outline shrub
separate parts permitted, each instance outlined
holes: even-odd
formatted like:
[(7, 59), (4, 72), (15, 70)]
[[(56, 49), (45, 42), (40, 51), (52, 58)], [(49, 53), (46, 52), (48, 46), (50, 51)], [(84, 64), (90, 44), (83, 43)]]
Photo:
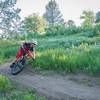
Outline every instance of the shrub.
[[(0, 91), (1, 97), (3, 97), (4, 99), (5, 96), (8, 97), (8, 93), (10, 93), (12, 88), (12, 84), (10, 80), (6, 77), (2, 75), (0, 75)], [(6, 100), (6, 99), (5, 98), (5, 100)]]
[(90, 26), (91, 27), (85, 27), (82, 29), (84, 33), (84, 36), (93, 37), (94, 35), (94, 27)]
[(98, 25), (97, 23), (94, 27), (94, 36), (96, 36), (100, 35), (100, 22)]
[(74, 26), (70, 27), (69, 27), (62, 25), (58, 25), (54, 26), (50, 26), (50, 27), (46, 29), (46, 36), (52, 36), (65, 35), (70, 35), (78, 33), (82, 30), (80, 29), (82, 28)]

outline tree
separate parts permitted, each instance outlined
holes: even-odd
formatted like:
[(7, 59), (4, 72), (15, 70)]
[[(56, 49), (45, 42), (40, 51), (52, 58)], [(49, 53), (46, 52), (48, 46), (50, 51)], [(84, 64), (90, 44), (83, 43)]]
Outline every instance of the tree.
[(83, 19), (83, 22), (81, 27), (82, 31), (86, 33), (87, 36), (92, 37), (94, 36), (94, 28), (95, 16), (93, 11), (87, 10), (88, 11), (83, 11), (82, 16), (81, 14), (80, 19)]
[(58, 5), (55, 0), (50, 0), (48, 4), (46, 6), (46, 12), (44, 13), (44, 17), (48, 23), (49, 25), (54, 26), (55, 25), (64, 23), (64, 18), (63, 20), (62, 15), (59, 9)]
[(0, 32), (4, 33), (2, 34), (6, 36), (7, 35), (12, 33), (17, 32), (20, 26), (20, 18), (19, 14), (21, 10), (22, 9), (15, 8), (15, 3), (16, 5), (17, 0), (4, 0), (0, 1)]
[(100, 12), (99, 10), (96, 14), (96, 21), (94, 22), (99, 23), (100, 23)]
[(95, 17), (93, 12), (88, 10), (89, 11), (83, 11), (82, 16), (81, 14), (80, 19), (83, 19), (84, 20), (82, 26), (85, 27), (91, 27), (93, 25)]
[(75, 26), (75, 22), (72, 20), (68, 20), (67, 25), (68, 27), (72, 27)]
[(46, 22), (43, 17), (39, 16), (39, 15), (35, 13), (25, 18), (23, 22), (24, 22), (24, 28), (25, 28), (27, 32), (32, 33), (39, 33), (44, 32), (44, 30), (46, 26)]

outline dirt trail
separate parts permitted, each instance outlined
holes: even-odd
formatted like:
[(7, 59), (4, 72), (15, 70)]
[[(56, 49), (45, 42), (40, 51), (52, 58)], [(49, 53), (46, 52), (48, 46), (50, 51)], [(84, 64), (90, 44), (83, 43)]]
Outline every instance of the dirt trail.
[[(0, 65), (0, 74), (1, 74), (5, 75), (13, 80), (13, 81), (22, 86), (30, 89), (34, 89), (36, 90), (38, 94), (43, 95), (45, 95), (47, 98), (47, 100), (100, 100), (100, 84), (98, 85), (92, 84), (92, 85), (88, 82), (91, 82), (86, 80), (82, 77), (84, 76), (81, 77), (76, 75), (77, 76), (73, 76), (69, 75), (63, 76), (55, 74), (52, 73), (52, 72), (49, 74), (44, 73), (46, 72), (42, 73), (38, 73), (34, 72), (32, 74), (31, 70), (30, 70), (26, 68), (19, 74), (15, 76), (14, 76), (10, 74), (10, 70), (9, 67), (10, 63), (8, 63), (4, 65)], [(96, 79), (99, 80), (100, 83), (100, 78)], [(83, 81), (84, 80), (86, 81)]]

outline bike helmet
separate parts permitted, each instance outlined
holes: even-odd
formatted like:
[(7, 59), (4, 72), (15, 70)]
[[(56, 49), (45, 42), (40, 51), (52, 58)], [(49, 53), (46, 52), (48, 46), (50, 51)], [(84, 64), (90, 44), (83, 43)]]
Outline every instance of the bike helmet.
[(32, 40), (32, 43), (36, 45), (37, 45), (37, 41), (36, 40)]
[(26, 42), (31, 43), (37, 45), (37, 41), (35, 40), (29, 40)]

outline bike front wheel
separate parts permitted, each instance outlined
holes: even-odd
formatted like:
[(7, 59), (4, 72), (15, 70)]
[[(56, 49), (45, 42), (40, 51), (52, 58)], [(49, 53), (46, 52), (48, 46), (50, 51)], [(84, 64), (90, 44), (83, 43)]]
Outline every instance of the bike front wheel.
[(26, 60), (23, 58), (21, 59), (17, 62), (11, 65), (11, 73), (12, 75), (16, 75), (23, 70), (23, 69), (25, 65)]

